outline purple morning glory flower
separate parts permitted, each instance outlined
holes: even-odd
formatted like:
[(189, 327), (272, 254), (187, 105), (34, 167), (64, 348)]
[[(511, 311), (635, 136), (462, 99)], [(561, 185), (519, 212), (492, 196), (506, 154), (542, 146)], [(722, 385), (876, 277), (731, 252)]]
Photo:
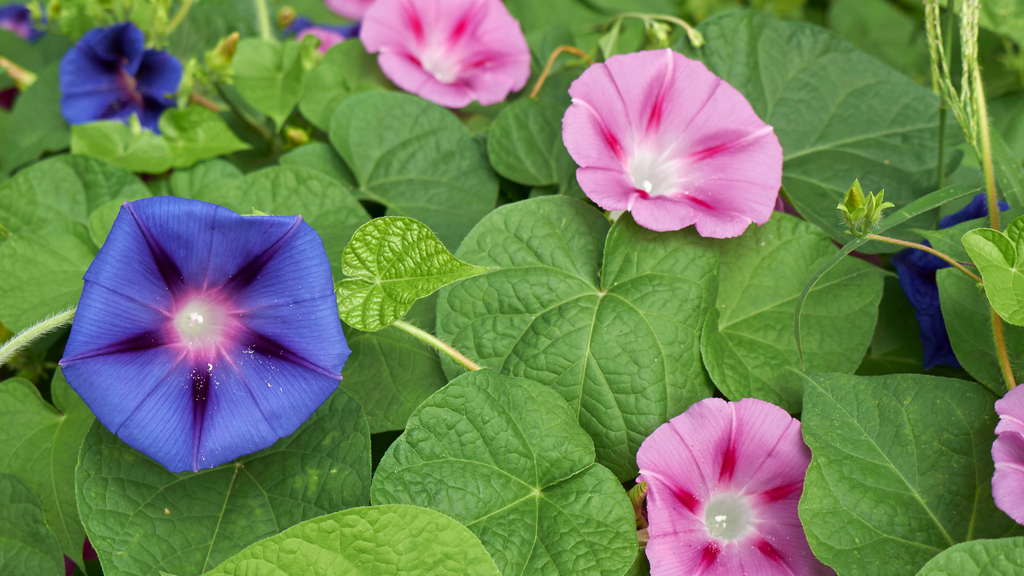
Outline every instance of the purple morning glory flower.
[(127, 443), (174, 472), (210, 468), (266, 447), (295, 430), (336, 390), (349, 352), (338, 316), (330, 266), (319, 235), (299, 217), (243, 217), (216, 205), (175, 197), (154, 197), (124, 204), (104, 245), (85, 275), (85, 285), (61, 365), (66, 379), (105, 426)]
[[(948, 263), (935, 256), (919, 250), (908, 249), (895, 254), (890, 261), (896, 270), (902, 290), (914, 308), (919, 327), (923, 350), (923, 366), (925, 370), (941, 365), (962, 368), (953, 351), (941, 312), (936, 276), (936, 271), (940, 269), (950, 267)], [(969, 204), (959, 211), (942, 218), (939, 224), (939, 228), (947, 228), (969, 220), (988, 216), (987, 200), (985, 194), (978, 194)], [(1006, 210), (1010, 207), (1005, 202), (999, 201), (1000, 212)], [(925, 240), (924, 245), (931, 245)]]
[(183, 74), (183, 66), (177, 58), (164, 51), (144, 49), (145, 38), (141, 30), (129, 21), (108, 27), (95, 29), (85, 34), (63, 57), (60, 66), (61, 112), (70, 125), (81, 124), (99, 120), (115, 120), (126, 121), (134, 114), (138, 114), (142, 126), (159, 133), (157, 124), (161, 113), (174, 104), (173, 95), (177, 90)]
[(46, 32), (36, 29), (30, 10), (21, 4), (7, 4), (0, 6), (0, 29), (7, 30), (30, 42), (34, 42)]

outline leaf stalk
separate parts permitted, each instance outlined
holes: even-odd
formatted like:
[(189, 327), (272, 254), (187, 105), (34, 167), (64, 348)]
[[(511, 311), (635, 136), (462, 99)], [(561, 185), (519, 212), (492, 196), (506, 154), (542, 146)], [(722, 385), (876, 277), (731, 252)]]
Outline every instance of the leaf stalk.
[(4, 343), (0, 348), (0, 367), (5, 364), (18, 353), (43, 336), (60, 328), (70, 323), (74, 318), (77, 308), (72, 307), (66, 310), (53, 315), (23, 330)]
[(401, 330), (439, 351), (467, 370), (472, 371), (480, 370), (481, 367), (452, 347), (433, 335), (404, 321), (398, 320), (391, 325)]

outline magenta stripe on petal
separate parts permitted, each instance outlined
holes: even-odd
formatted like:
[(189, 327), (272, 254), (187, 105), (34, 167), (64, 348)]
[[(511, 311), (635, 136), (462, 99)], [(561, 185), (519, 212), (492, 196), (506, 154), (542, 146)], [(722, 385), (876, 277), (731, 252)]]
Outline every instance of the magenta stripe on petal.
[(69, 382), (105, 426), (129, 444), (174, 472), (209, 468), (266, 447), (296, 429), (335, 390), (349, 352), (338, 318), (329, 263), (318, 235), (299, 217), (242, 217), (219, 206), (175, 197), (158, 197), (125, 204), (101, 250), (85, 276), (85, 286), (61, 365)]
[[(668, 49), (612, 56), (604, 63), (591, 66), (568, 89), (573, 101), (563, 117), (563, 142), (578, 166), (577, 178), (586, 195), (605, 210), (629, 210), (638, 224), (656, 231), (671, 231), (694, 225), (701, 235), (720, 238), (738, 236), (752, 223), (763, 224), (771, 217), (781, 185), (783, 153), (773, 129), (762, 121), (739, 92), (706, 69), (703, 64)], [(618, 173), (626, 185), (607, 186), (610, 176), (595, 177), (602, 172)]]
[(1024, 524), (1024, 493), (1021, 489), (1024, 484), (1024, 386), (1016, 386), (995, 403), (995, 408), (1001, 419), (995, 429), (997, 436), (991, 450), (995, 466), (992, 482), (992, 491), (996, 506), (1020, 524)]

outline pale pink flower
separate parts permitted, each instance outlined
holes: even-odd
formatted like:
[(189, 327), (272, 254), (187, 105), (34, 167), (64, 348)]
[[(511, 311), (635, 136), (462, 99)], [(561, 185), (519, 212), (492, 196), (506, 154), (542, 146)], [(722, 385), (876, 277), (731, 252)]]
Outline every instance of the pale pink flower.
[(992, 456), (995, 463), (995, 469), (992, 481), (993, 496), (996, 506), (1020, 524), (1024, 524), (1024, 458), (1024, 386), (1018, 386), (1011, 390), (1001, 399), (995, 403), (995, 408), (1001, 419), (995, 429), (997, 437), (992, 447)]
[(578, 165), (577, 180), (588, 197), (604, 209), (614, 211), (628, 210), (639, 225), (657, 231), (677, 230), (695, 224), (698, 232), (705, 237), (725, 238), (741, 235), (750, 223), (764, 224), (771, 216), (781, 184), (783, 153), (773, 129), (759, 118), (745, 98), (734, 88), (710, 72), (703, 64), (668, 49), (612, 56), (604, 63), (591, 66), (568, 89), (573, 101), (563, 119), (563, 142)]
[(341, 16), (353, 20), (361, 20), (369, 8), (376, 0), (325, 0), (325, 4), (328, 9)]
[(366, 50), (371, 53), (379, 52), (378, 62), (385, 76), (400, 88), (437, 104), (451, 108), (461, 108), (476, 100), (484, 106), (503, 101), (509, 93), (524, 88), (530, 74), (530, 52), (519, 24), (511, 15), (500, 0), (377, 0), (364, 16), (360, 37)]
[(801, 437), (801, 424), (776, 405), (750, 398), (733, 403), (710, 397), (693, 405), (684, 413), (658, 428), (640, 447), (637, 458), (640, 474), (638, 481), (647, 481), (648, 543), (646, 549), (652, 576), (691, 576), (704, 575), (811, 576), (835, 574), (812, 555), (796, 509), (811, 456)]

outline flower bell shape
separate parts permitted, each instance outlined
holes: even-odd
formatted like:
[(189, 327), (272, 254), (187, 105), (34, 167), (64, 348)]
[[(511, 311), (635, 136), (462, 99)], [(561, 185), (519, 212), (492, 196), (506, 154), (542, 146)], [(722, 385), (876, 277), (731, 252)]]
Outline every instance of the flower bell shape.
[(84, 289), (61, 364), (66, 379), (104, 426), (131, 446), (174, 472), (213, 467), (266, 447), (297, 429), (337, 388), (349, 352), (338, 316), (330, 266), (320, 236), (299, 217), (243, 217), (216, 205), (174, 197), (154, 197), (124, 204), (104, 245), (86, 273)]
[(145, 39), (142, 31), (130, 21), (89, 31), (64, 55), (60, 65), (61, 112), (69, 124), (75, 125), (101, 120), (119, 120), (125, 122), (133, 115), (138, 115), (142, 126), (158, 133), (158, 122), (161, 112), (174, 104), (174, 95), (182, 79), (183, 67), (180, 61), (166, 52), (144, 49)]
[(21, 4), (7, 4), (0, 6), (0, 29), (6, 30), (15, 34), (27, 41), (34, 42), (46, 32), (36, 29), (31, 13), (28, 8)]
[[(941, 310), (936, 277), (937, 270), (950, 267), (948, 263), (937, 257), (917, 249), (906, 249), (892, 256), (890, 262), (896, 270), (901, 288), (914, 309), (923, 349), (923, 369), (928, 370), (936, 366), (943, 365), (960, 368), (961, 364), (953, 351)], [(988, 212), (986, 195), (982, 193), (975, 196), (970, 203), (958, 212), (948, 215), (940, 220), (939, 227), (944, 229), (966, 221), (987, 216)], [(1001, 212), (1010, 207), (1001, 200), (998, 204)], [(924, 241), (923, 245), (930, 246), (929, 241)]]
[(802, 439), (800, 422), (775, 405), (752, 398), (730, 403), (718, 398), (709, 398), (693, 404), (686, 412), (663, 425), (644, 441), (638, 452), (639, 480), (648, 483), (646, 495), (649, 539), (646, 549), (652, 576), (733, 575), (748, 574), (762, 576), (811, 576), (835, 574), (812, 555), (798, 516), (797, 507), (811, 454)]
[(564, 115), (562, 135), (566, 148), (579, 167), (576, 173), (580, 186), (590, 199), (608, 211), (630, 211), (637, 224), (655, 231), (671, 231), (694, 225), (702, 236), (720, 238), (740, 236), (750, 223), (764, 224), (772, 214), (781, 184), (783, 154), (772, 127), (764, 123), (738, 91), (706, 69), (705, 65), (668, 49), (615, 55), (602, 64), (591, 65), (568, 89), (573, 101)]
[(400, 88), (442, 106), (460, 109), (475, 100), (485, 106), (503, 101), (509, 94), (524, 87), (530, 75), (530, 52), (521, 28), (500, 0), (377, 0), (366, 12), (359, 37), (368, 53), (379, 53), (378, 62), (384, 75)]
[(997, 437), (992, 446), (992, 456), (996, 466), (992, 480), (992, 491), (996, 506), (1020, 524), (1024, 524), (1024, 492), (1021, 488), (1024, 484), (1024, 386), (1017, 386), (995, 403), (995, 408), (1001, 419), (995, 429)]
[(365, 14), (375, 0), (325, 0), (326, 7), (333, 12), (345, 18), (353, 20), (362, 20)]

